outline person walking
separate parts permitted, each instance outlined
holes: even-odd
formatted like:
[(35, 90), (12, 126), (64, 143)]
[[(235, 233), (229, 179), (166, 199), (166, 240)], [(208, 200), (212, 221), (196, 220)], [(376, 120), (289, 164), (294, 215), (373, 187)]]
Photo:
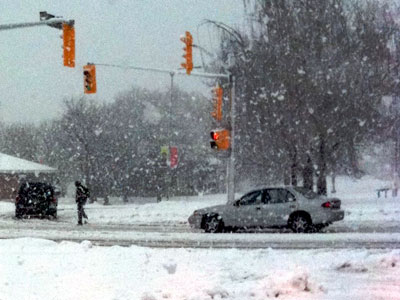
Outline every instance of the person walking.
[(90, 197), (90, 193), (88, 188), (81, 184), (81, 182), (77, 181), (75, 182), (76, 190), (76, 199), (78, 215), (78, 224), (76, 225), (82, 225), (82, 217), (86, 219), (88, 219), (88, 218), (84, 210), (84, 206), (88, 200), (86, 199)]

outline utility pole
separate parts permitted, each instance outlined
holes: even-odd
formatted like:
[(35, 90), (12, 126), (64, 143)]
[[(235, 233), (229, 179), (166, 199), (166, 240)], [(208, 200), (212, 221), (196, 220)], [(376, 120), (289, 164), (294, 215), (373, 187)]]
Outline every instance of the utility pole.
[[(171, 81), (170, 88), (170, 100), (168, 108), (169, 111), (168, 122), (167, 134), (168, 138), (168, 146), (170, 158), (171, 160), (171, 143), (172, 139), (171, 120), (172, 111), (173, 93), (173, 86), (175, 73), (174, 72), (170, 72), (170, 77)], [(166, 186), (166, 195), (167, 199), (169, 199), (170, 193), (170, 184), (168, 184), (173, 182), (172, 178), (173, 172), (171, 166), (165, 173), (164, 183)]]
[(233, 202), (235, 195), (235, 77), (231, 74), (229, 75), (230, 97), (230, 121), (231, 131), (230, 144), (231, 150), (228, 163), (228, 171), (227, 194), (228, 202)]

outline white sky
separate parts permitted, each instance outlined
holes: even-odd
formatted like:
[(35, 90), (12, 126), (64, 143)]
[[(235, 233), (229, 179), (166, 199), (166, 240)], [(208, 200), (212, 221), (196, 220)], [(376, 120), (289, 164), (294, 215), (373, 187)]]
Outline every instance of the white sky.
[[(63, 98), (78, 97), (83, 96), (83, 85), (82, 66), (88, 62), (101, 63), (124, 64), (157, 68), (174, 69), (179, 68), (183, 58), (183, 44), (178, 38), (187, 30), (191, 32), (196, 44), (200, 40), (202, 46), (208, 49), (216, 48), (218, 42), (212, 28), (208, 26), (197, 27), (205, 18), (239, 26), (243, 24), (243, 0), (106, 0), (67, 1), (33, 0), (28, 1), (14, 0), (1, 0), (0, 5), (0, 24), (31, 22), (39, 21), (39, 11), (45, 10), (50, 13), (75, 20), (76, 40), (76, 69), (62, 67), (62, 40), (59, 38), (61, 31), (45, 26), (4, 31), (0, 31), (0, 120), (7, 122), (34, 122), (55, 117), (61, 113)], [(168, 75), (141, 72), (102, 67), (97, 67), (98, 93), (92, 97), (101, 101), (110, 101), (114, 95), (129, 89), (134, 85), (155, 89), (165, 89), (169, 87), (170, 79)], [(200, 79), (179, 76), (175, 81), (180, 87), (208, 92)], [(200, 65), (200, 54), (194, 50), (194, 65)]]

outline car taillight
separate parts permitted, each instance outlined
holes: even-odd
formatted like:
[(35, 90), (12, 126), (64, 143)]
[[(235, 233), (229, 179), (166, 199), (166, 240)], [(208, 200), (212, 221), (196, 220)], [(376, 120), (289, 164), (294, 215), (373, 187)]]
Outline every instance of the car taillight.
[(325, 208), (331, 208), (332, 207), (332, 203), (328, 201), (328, 202), (323, 203), (321, 206)]
[(19, 195), (17, 195), (15, 200), (16, 202), (17, 203), (18, 203), (20, 199)]
[(57, 203), (57, 198), (55, 197), (54, 196), (52, 202), (55, 203)]
[(340, 209), (341, 203), (341, 201), (339, 200), (333, 200), (325, 202), (321, 205), (321, 206), (325, 208)]

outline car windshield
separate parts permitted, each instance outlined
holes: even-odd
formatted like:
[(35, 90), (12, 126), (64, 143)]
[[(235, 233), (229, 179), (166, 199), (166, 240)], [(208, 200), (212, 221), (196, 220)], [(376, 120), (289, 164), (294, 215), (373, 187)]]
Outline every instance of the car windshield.
[(303, 187), (294, 187), (295, 191), (299, 192), (301, 194), (307, 198), (309, 199), (313, 199), (319, 196), (317, 195), (319, 194), (317, 194), (311, 190), (308, 189)]

